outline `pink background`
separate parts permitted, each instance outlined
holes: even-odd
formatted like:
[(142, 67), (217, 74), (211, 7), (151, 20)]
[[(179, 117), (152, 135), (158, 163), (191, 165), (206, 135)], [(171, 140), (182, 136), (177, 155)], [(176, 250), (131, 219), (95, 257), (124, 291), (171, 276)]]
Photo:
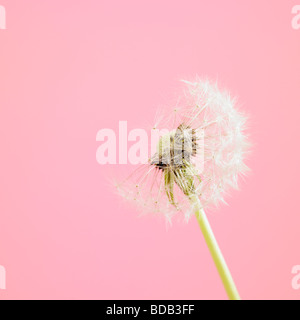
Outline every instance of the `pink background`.
[(228, 201), (230, 205), (209, 213), (209, 218), (243, 299), (300, 299), (300, 291), (293, 290), (291, 268), (300, 263), (299, 201), (300, 161), (299, 143), (300, 95), (300, 32), (291, 28), (291, 8), (298, 2), (285, 0), (171, 1), (25, 0), (0, 0), (7, 10), (7, 30), (0, 30), (0, 261), (7, 271), (7, 290), (0, 290), (0, 299), (212, 299), (227, 298), (195, 219), (187, 225), (176, 223), (166, 231), (164, 220), (148, 216), (139, 218), (137, 211), (124, 204), (108, 185), (107, 177), (129, 169), (125, 166), (101, 166), (96, 161), (96, 133), (103, 128), (117, 129), (119, 120), (127, 120), (129, 129), (146, 127), (154, 118), (157, 106), (165, 104), (178, 86), (177, 80), (197, 74), (210, 76), (238, 96), (240, 104), (252, 116), (250, 128), (254, 147), (253, 154), (248, 163), (253, 171)]

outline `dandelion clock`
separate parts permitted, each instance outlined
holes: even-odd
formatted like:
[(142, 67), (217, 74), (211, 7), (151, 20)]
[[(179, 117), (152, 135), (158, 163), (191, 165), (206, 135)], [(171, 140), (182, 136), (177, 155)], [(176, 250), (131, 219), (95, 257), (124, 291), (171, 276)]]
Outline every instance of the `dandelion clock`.
[(208, 221), (204, 210), (225, 201), (224, 196), (233, 188), (238, 188), (238, 177), (245, 174), (248, 169), (244, 162), (249, 149), (249, 143), (245, 133), (246, 117), (235, 107), (235, 101), (228, 92), (220, 91), (217, 85), (207, 80), (196, 79), (195, 82), (184, 81), (184, 90), (175, 107), (160, 115), (153, 129), (160, 132), (156, 146), (147, 162), (139, 167), (124, 181), (116, 185), (119, 193), (125, 198), (133, 202), (140, 207), (141, 212), (159, 213), (165, 216), (168, 221), (172, 221), (172, 217), (179, 215), (184, 217), (188, 221), (191, 216), (195, 215), (229, 298), (233, 300), (240, 300), (239, 295), (229, 270), (223, 257)]

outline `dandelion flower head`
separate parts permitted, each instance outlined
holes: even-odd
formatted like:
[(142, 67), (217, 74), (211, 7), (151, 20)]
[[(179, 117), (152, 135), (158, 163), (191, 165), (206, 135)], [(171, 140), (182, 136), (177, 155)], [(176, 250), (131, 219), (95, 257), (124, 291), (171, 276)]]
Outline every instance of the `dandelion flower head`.
[(197, 79), (193, 82), (184, 81), (184, 90), (175, 107), (171, 110), (166, 110), (166, 114), (159, 117), (159, 121), (155, 124), (155, 128), (169, 129), (168, 133), (164, 134), (158, 142), (156, 152), (152, 154), (147, 164), (142, 165), (137, 169), (124, 181), (117, 184), (118, 192), (125, 198), (132, 201), (142, 208), (142, 212), (162, 213), (169, 221), (174, 214), (183, 213), (187, 221), (194, 211), (189, 198), (196, 194), (203, 209), (217, 205), (221, 202), (225, 202), (224, 197), (232, 188), (238, 188), (238, 177), (249, 171), (244, 161), (249, 149), (249, 142), (245, 132), (247, 117), (237, 109), (236, 102), (227, 91), (220, 91), (217, 85), (208, 80)]

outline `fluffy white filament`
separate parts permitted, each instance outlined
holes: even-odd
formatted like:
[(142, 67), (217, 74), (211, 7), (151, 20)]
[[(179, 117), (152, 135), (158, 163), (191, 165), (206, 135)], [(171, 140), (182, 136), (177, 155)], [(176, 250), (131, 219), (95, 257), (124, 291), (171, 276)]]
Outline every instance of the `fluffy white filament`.
[[(190, 128), (204, 133), (204, 144), (199, 147), (198, 153), (203, 152), (202, 163), (203, 170), (197, 176), (193, 171), (188, 173), (192, 178), (194, 187), (193, 191), (199, 197), (202, 207), (206, 208), (224, 201), (224, 196), (232, 188), (237, 188), (238, 176), (246, 173), (248, 169), (244, 162), (245, 157), (249, 149), (249, 143), (245, 131), (246, 117), (235, 106), (235, 100), (231, 98), (228, 92), (219, 90), (217, 86), (209, 81), (196, 79), (195, 82), (184, 81), (185, 87), (184, 94), (180, 97), (176, 106), (172, 111), (166, 110), (168, 116), (163, 116), (156, 127), (166, 128), (170, 130), (174, 130), (183, 124)], [(187, 170), (176, 169), (177, 184), (175, 182), (173, 191), (174, 201), (170, 201), (170, 197), (166, 191), (164, 171), (151, 164), (151, 158), (148, 165), (143, 165), (134, 172), (128, 179), (117, 185), (118, 190), (123, 197), (133, 201), (142, 208), (144, 212), (158, 212), (164, 214), (169, 220), (175, 213), (182, 212), (187, 220), (192, 215), (192, 210), (188, 196), (184, 192), (187, 182), (186, 178)], [(197, 157), (190, 162), (197, 161)]]

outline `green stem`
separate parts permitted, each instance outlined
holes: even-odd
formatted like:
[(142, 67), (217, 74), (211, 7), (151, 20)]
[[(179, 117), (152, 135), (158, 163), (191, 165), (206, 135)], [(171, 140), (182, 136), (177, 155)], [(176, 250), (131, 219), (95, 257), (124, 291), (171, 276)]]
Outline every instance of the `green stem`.
[(219, 247), (213, 233), (204, 211), (200, 206), (198, 196), (194, 195), (189, 197), (195, 207), (195, 214), (197, 218), (199, 225), (211, 254), (222, 281), (228, 296), (230, 300), (240, 300), (240, 297), (230, 272), (226, 263)]

